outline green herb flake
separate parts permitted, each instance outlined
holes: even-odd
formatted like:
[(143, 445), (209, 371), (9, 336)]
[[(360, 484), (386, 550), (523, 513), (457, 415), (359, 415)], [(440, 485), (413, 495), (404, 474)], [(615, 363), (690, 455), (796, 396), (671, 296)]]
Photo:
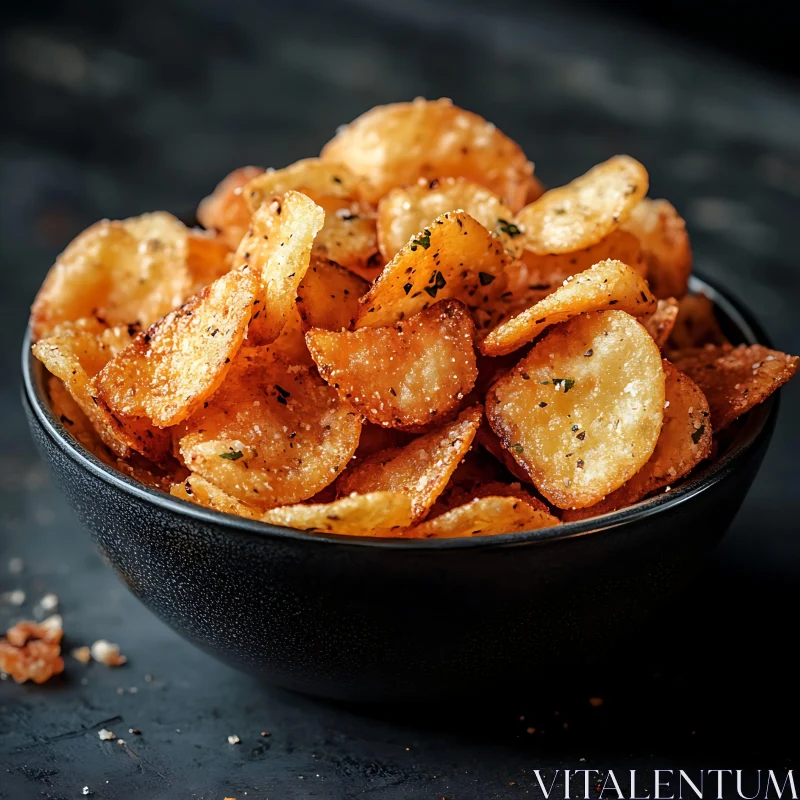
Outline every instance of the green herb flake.
[(500, 231), (512, 237), (512, 238), (516, 236), (521, 235), (522, 231), (517, 225), (502, 218), (498, 218), (497, 223)]
[(240, 451), (232, 451), (230, 452), (220, 453), (219, 456), (224, 459), (235, 461), (243, 457), (243, 453)]
[(521, 444), (513, 444), (515, 445), (511, 445), (510, 449), (514, 452), (518, 454), (519, 454), (523, 453), (524, 449), (523, 445)]
[(565, 395), (575, 384), (575, 380), (570, 378), (554, 378), (552, 382), (556, 388), (563, 386)]
[(432, 274), (429, 280), (430, 285), (425, 287), (425, 292), (429, 294), (434, 299), (437, 295), (438, 291), (446, 286), (446, 280), (440, 271), (435, 270)]
[(696, 444), (698, 444), (705, 430), (705, 425), (701, 423), (701, 426), (694, 431), (691, 435), (692, 440)]
[(427, 250), (430, 246), (430, 232), (426, 230), (423, 235), (418, 238), (412, 239), (411, 243), (410, 243), (412, 251), (415, 251), (417, 246), (421, 247)]
[(484, 286), (491, 284), (495, 280), (495, 276), (489, 273), (483, 272), (479, 272), (479, 280), (481, 285)]

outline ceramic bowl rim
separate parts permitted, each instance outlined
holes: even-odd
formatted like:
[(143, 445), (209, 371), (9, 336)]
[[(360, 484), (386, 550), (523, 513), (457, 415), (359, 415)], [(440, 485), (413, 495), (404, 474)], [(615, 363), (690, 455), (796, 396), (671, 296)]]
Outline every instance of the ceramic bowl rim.
[[(22, 347), (23, 395), (40, 425), (60, 450), (80, 468), (89, 472), (104, 482), (142, 501), (179, 515), (224, 528), (234, 533), (244, 533), (264, 538), (293, 539), (307, 542), (393, 549), (436, 550), (514, 546), (557, 541), (627, 526), (673, 508), (705, 492), (746, 461), (748, 454), (769, 429), (777, 414), (779, 404), (776, 394), (751, 411), (736, 440), (720, 459), (672, 491), (655, 496), (623, 509), (588, 519), (565, 523), (556, 527), (504, 534), (446, 539), (402, 539), (309, 532), (277, 526), (209, 509), (146, 486), (106, 465), (74, 439), (51, 409), (45, 386), (46, 369), (31, 354), (31, 330), (27, 328)], [(762, 328), (742, 304), (710, 282), (693, 274), (689, 291), (705, 293), (726, 315), (741, 334), (745, 343), (772, 346)]]

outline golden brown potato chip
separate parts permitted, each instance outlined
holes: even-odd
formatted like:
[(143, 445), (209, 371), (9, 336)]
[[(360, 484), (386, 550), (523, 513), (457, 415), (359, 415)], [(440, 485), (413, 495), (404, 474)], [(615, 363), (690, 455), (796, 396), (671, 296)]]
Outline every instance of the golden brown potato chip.
[(567, 185), (547, 191), (537, 200), (521, 209), (516, 220), (524, 232), (524, 244), (526, 249), (538, 255), (569, 253), (587, 248), (599, 242), (626, 221), (637, 204), (647, 193), (649, 182), (647, 171), (639, 162), (629, 156), (619, 155), (601, 163)]
[(263, 511), (248, 505), (229, 495), (199, 475), (191, 473), (184, 480), (172, 484), (169, 490), (173, 496), (220, 512), (233, 514), (242, 517), (252, 519), (259, 519)]
[(707, 344), (720, 345), (727, 344), (728, 340), (721, 329), (714, 310), (714, 303), (703, 293), (691, 295), (686, 295), (680, 298), (678, 315), (668, 343), (670, 349), (681, 350), (689, 348), (702, 347)]
[(560, 254), (538, 255), (527, 250), (523, 252), (520, 258), (525, 267), (525, 280), (527, 284), (543, 288), (560, 285), (571, 276), (579, 273), (604, 260), (616, 260), (626, 264), (643, 277), (646, 277), (647, 267), (639, 242), (633, 234), (620, 230), (615, 230), (599, 242), (589, 247), (576, 251)]
[(195, 229), (189, 232), (188, 241), (187, 264), (192, 281), (193, 295), (223, 275), (230, 271), (233, 264), (233, 253), (223, 238)]
[(503, 446), (486, 421), (481, 426), (476, 436), (475, 442), (486, 450), (516, 478), (525, 483), (530, 483), (530, 477), (526, 471), (517, 463), (513, 457)]
[(59, 257), (49, 272), (33, 304), (30, 322), (35, 340), (49, 336), (60, 323), (97, 316), (111, 326), (134, 324), (147, 326), (185, 300), (190, 293), (192, 283), (187, 264), (187, 229), (175, 218), (162, 211), (121, 222), (102, 220), (81, 233)]
[(497, 300), (504, 291), (507, 283), (505, 272), (507, 257), (501, 243), (465, 212), (448, 212), (434, 221), (431, 226), (418, 233), (386, 266), (366, 296), (361, 299), (358, 313), (354, 321), (354, 328), (392, 325), (424, 310), (439, 300), (454, 298), (462, 301), (474, 315)]
[(675, 324), (679, 311), (679, 303), (674, 297), (658, 299), (657, 307), (652, 316), (642, 321), (645, 327), (654, 339), (660, 350), (664, 348), (669, 338)]
[(515, 496), (504, 496), (490, 495), (474, 498), (440, 515), (421, 523), (405, 533), (408, 538), (451, 538), (492, 535), (532, 530), (559, 525), (560, 521), (546, 511)]
[(487, 355), (501, 355), (509, 353), (534, 339), (546, 328), (586, 312), (598, 311), (614, 307), (635, 316), (643, 316), (652, 313), (656, 308), (657, 302), (650, 292), (646, 281), (627, 265), (617, 261), (603, 261), (570, 279), (538, 303), (502, 324), (490, 332), (480, 344), (481, 352)]
[(320, 378), (314, 369), (290, 364), (263, 348), (246, 347), (240, 351), (226, 380), (204, 406), (188, 420), (176, 436), (186, 466), (238, 500), (262, 507), (270, 507), (307, 499), (329, 484), (346, 468), (358, 445), (361, 424), (359, 414)]
[(456, 106), (448, 99), (429, 101), (419, 98), (411, 102), (375, 107), (342, 129), (322, 150), (321, 159), (347, 165), (353, 172), (370, 180), (373, 190), (368, 199), (376, 203), (394, 186), (414, 183), (420, 178), (430, 180), (444, 176), (463, 177), (487, 187), (516, 211), (524, 204), (528, 193), (534, 187), (533, 166), (518, 145), (481, 117)]
[(708, 399), (711, 413), (711, 422), (715, 433), (725, 428), (737, 418), (765, 400), (796, 373), (799, 357), (771, 350), (761, 345), (741, 345), (731, 350), (729, 346), (721, 345), (675, 355), (675, 367), (689, 376), (700, 388)]
[(561, 508), (579, 508), (592, 505), (630, 479), (652, 455), (663, 420), (665, 381), (659, 350), (643, 326), (622, 310), (586, 313), (556, 327), (540, 340), (507, 377), (501, 378), (486, 394), (487, 419), (502, 443), (547, 499)]
[(95, 379), (98, 399), (124, 424), (131, 418), (148, 418), (160, 428), (172, 426), (190, 416), (220, 385), (245, 336), (259, 284), (258, 278), (249, 267), (243, 267), (224, 275), (185, 304), (134, 338), (130, 346), (109, 361)]
[(365, 421), (362, 425), (361, 434), (358, 447), (351, 462), (352, 466), (377, 452), (402, 446), (409, 443), (413, 438), (413, 434), (393, 428), (388, 428)]
[(365, 494), (352, 494), (329, 503), (317, 504), (300, 504), (280, 507), (265, 512), (260, 519), (267, 523), (300, 530), (364, 536), (399, 536), (411, 521), (411, 501), (407, 495), (397, 492), (378, 491)]
[(476, 361), (473, 345), (474, 325), (468, 311), (458, 300), (443, 301), (395, 326), (336, 332), (312, 328), (306, 335), (306, 342), (323, 378), (371, 422), (390, 427), (416, 427), (439, 421), (456, 408), (473, 386), (477, 376)]
[(108, 465), (114, 465), (115, 459), (109, 450), (103, 443), (93, 426), (60, 379), (50, 374), (48, 382), (48, 390), (53, 413), (60, 421), (66, 430), (87, 450)]
[[(108, 344), (103, 325), (95, 320), (81, 320), (75, 323), (64, 323), (57, 329), (55, 334), (36, 343), (33, 347), (33, 355), (45, 364), (48, 370), (63, 381), (65, 387), (77, 405), (87, 418), (105, 445), (118, 455), (124, 457), (129, 454), (129, 445), (119, 437), (115, 424), (108, 413), (96, 402), (92, 379), (114, 355), (113, 345)], [(110, 334), (114, 339), (116, 334)]]
[(296, 301), (300, 316), (306, 328), (319, 328), (333, 331), (347, 328), (358, 309), (358, 301), (369, 289), (369, 284), (358, 275), (333, 261), (312, 256), (310, 265), (298, 289)]
[(362, 494), (379, 491), (394, 491), (406, 494), (411, 498), (413, 523), (421, 521), (445, 487), (450, 477), (469, 449), (482, 417), (482, 409), (477, 405), (463, 411), (456, 420), (413, 440), (407, 445), (377, 453), (353, 467), (341, 477), (337, 485), (337, 494), (341, 497), (356, 492)]
[(197, 209), (197, 219), (204, 228), (217, 230), (230, 249), (236, 250), (250, 226), (250, 209), (243, 193), (244, 187), (258, 175), (264, 172), (262, 167), (247, 166), (235, 170), (225, 177), (217, 186), (212, 194), (202, 200)]
[(690, 378), (680, 372), (668, 361), (664, 359), (663, 364), (666, 379), (665, 390), (666, 404), (662, 428), (655, 448), (648, 462), (623, 485), (600, 502), (590, 507), (573, 511), (566, 511), (563, 516), (564, 521), (583, 519), (617, 510), (637, 502), (658, 489), (673, 484), (686, 475), (699, 463), (711, 454), (712, 432), (709, 417), (709, 405), (702, 391)]
[(629, 219), (624, 222), (623, 229), (633, 234), (639, 239), (648, 269), (648, 280), (654, 294), (659, 298), (670, 297), (681, 298), (686, 294), (689, 276), (692, 269), (692, 254), (685, 223), (671, 204), (667, 200), (643, 198), (632, 211)]
[(305, 195), (290, 190), (279, 200), (263, 205), (253, 213), (249, 232), (242, 240), (235, 257), (235, 264), (249, 264), (261, 280), (260, 301), (251, 319), (248, 331), (248, 339), (251, 344), (269, 344), (277, 338), (293, 311), (298, 288), (308, 268), (314, 239), (323, 226), (324, 211)]
[(365, 180), (355, 175), (345, 165), (310, 158), (295, 163), (281, 170), (270, 170), (256, 178), (244, 189), (251, 212), (289, 191), (301, 192), (323, 208), (325, 215), (324, 225), (314, 240), (313, 250), (316, 254), (348, 267), (366, 267), (378, 249), (375, 213), (373, 208), (361, 199), (372, 194)]
[(500, 239), (507, 252), (514, 257), (520, 256), (523, 249), (522, 232), (513, 221), (513, 212), (500, 198), (482, 185), (460, 178), (443, 178), (430, 181), (422, 180), (415, 185), (394, 188), (381, 200), (378, 209), (378, 240), (381, 253), (387, 261), (392, 259), (419, 231), (432, 224), (434, 220), (449, 211), (463, 210)]

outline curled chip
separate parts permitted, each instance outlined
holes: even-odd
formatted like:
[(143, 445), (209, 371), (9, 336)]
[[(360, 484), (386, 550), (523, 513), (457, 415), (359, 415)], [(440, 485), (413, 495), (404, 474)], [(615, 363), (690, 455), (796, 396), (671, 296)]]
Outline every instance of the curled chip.
[(186, 466), (238, 500), (264, 508), (305, 500), (331, 483), (347, 466), (358, 445), (361, 423), (359, 415), (318, 376), (315, 369), (290, 364), (261, 348), (246, 347), (240, 351), (226, 380), (209, 401), (175, 433)]
[(456, 420), (415, 439), (407, 445), (377, 453), (365, 459), (342, 476), (337, 485), (337, 496), (346, 496), (354, 492), (364, 494), (380, 491), (393, 491), (403, 493), (412, 499), (412, 523), (421, 521), (446, 486), (452, 474), (470, 448), (482, 417), (482, 409), (476, 405), (463, 411)]
[(674, 327), (679, 311), (679, 303), (674, 297), (658, 299), (657, 307), (652, 316), (642, 321), (645, 327), (654, 339), (660, 350), (664, 348)]
[(448, 211), (463, 210), (498, 237), (509, 254), (515, 257), (521, 256), (523, 248), (523, 238), (521, 230), (513, 221), (513, 212), (499, 197), (482, 185), (460, 178), (444, 177), (428, 181), (423, 179), (415, 185), (395, 188), (383, 197), (378, 207), (378, 238), (381, 254), (389, 261), (419, 231), (430, 225), (437, 218)]
[(648, 280), (655, 295), (660, 298), (672, 296), (680, 299), (686, 294), (689, 276), (692, 269), (692, 255), (685, 223), (672, 205), (667, 200), (644, 198), (632, 211), (629, 219), (624, 223), (623, 228), (633, 234), (639, 239), (648, 269)]
[(299, 161), (281, 170), (270, 170), (252, 180), (244, 190), (251, 212), (289, 191), (301, 192), (323, 208), (325, 215), (324, 225), (314, 240), (313, 250), (319, 256), (329, 258), (348, 267), (365, 268), (378, 250), (374, 208), (361, 198), (369, 195), (370, 191), (364, 179), (355, 175), (344, 165), (311, 158)]
[(172, 484), (169, 490), (173, 496), (218, 511), (252, 519), (258, 519), (263, 512), (229, 495), (199, 475), (192, 473), (180, 482)]
[(30, 321), (35, 340), (49, 336), (60, 323), (97, 316), (110, 326), (135, 324), (146, 327), (184, 301), (190, 295), (192, 283), (187, 264), (187, 229), (175, 218), (163, 211), (121, 222), (104, 220), (95, 224), (76, 237), (59, 257), (49, 272), (34, 301)]
[(368, 179), (373, 188), (370, 200), (377, 203), (394, 186), (412, 184), (421, 178), (429, 181), (440, 176), (463, 177), (486, 187), (499, 196), (515, 211), (522, 207), (534, 186), (533, 167), (520, 147), (483, 118), (456, 106), (448, 99), (429, 101), (419, 98), (414, 101), (375, 107), (342, 129), (322, 150), (322, 159), (347, 165), (353, 172)]
[(187, 244), (187, 263), (192, 283), (194, 294), (229, 271), (233, 264), (233, 253), (223, 238), (194, 229), (189, 232)]
[(458, 300), (443, 301), (395, 326), (336, 332), (313, 328), (306, 335), (307, 346), (324, 379), (371, 422), (390, 427), (416, 427), (441, 420), (454, 410), (474, 385), (477, 374), (475, 353), (473, 347), (474, 325), (468, 311)]
[(702, 391), (689, 377), (681, 373), (669, 361), (664, 360), (666, 406), (661, 431), (652, 455), (642, 468), (623, 485), (600, 502), (588, 508), (564, 512), (564, 521), (582, 519), (610, 512), (637, 502), (658, 489), (675, 483), (690, 472), (699, 463), (710, 455), (712, 444), (712, 431), (709, 416), (709, 405)]
[(728, 344), (728, 340), (721, 329), (714, 310), (714, 302), (704, 294), (700, 293), (692, 295), (686, 295), (680, 298), (678, 314), (669, 338), (668, 345), (670, 349), (679, 350), (704, 346), (708, 344), (717, 345)]
[(235, 264), (248, 264), (259, 277), (261, 284), (258, 307), (254, 309), (248, 332), (248, 340), (253, 344), (269, 344), (277, 338), (293, 311), (298, 288), (308, 268), (314, 239), (322, 227), (325, 215), (322, 209), (306, 196), (290, 190), (280, 199), (261, 206), (253, 213), (250, 230), (241, 243), (235, 257)]
[(665, 382), (660, 353), (651, 336), (633, 317), (621, 311), (593, 312), (576, 317), (550, 331), (508, 375), (496, 382), (486, 395), (487, 419), (502, 443), (546, 498), (561, 508), (583, 508), (597, 502), (631, 478), (651, 456), (659, 434), (663, 417)]
[(333, 331), (347, 328), (358, 309), (358, 301), (369, 289), (369, 283), (355, 273), (333, 261), (312, 257), (310, 265), (298, 289), (296, 303), (305, 328), (319, 328)]
[[(53, 335), (36, 343), (33, 347), (33, 355), (45, 364), (48, 370), (63, 381), (66, 389), (97, 432), (103, 443), (119, 456), (128, 457), (131, 445), (120, 434), (117, 421), (95, 400), (96, 392), (92, 379), (124, 347), (126, 330), (107, 329), (95, 320), (81, 320), (74, 323), (63, 323)], [(165, 452), (168, 442), (160, 441), (158, 450)], [(152, 431), (150, 437), (155, 444), (159, 432)]]
[(197, 208), (197, 219), (204, 228), (217, 230), (230, 249), (236, 250), (250, 226), (250, 209), (242, 190), (251, 180), (265, 171), (261, 167), (247, 166), (233, 171), (220, 182), (211, 195), (203, 199)]
[(131, 345), (108, 362), (95, 379), (98, 399), (125, 425), (132, 418), (147, 418), (160, 428), (174, 425), (190, 416), (220, 385), (245, 336), (259, 282), (251, 270), (246, 267), (228, 273), (210, 285), (184, 305), (135, 337)]
[(304, 327), (297, 308), (293, 308), (277, 339), (267, 346), (266, 350), (270, 353), (281, 355), (286, 362), (293, 364), (298, 364), (304, 366), (315, 366), (305, 341)]
[(447, 538), (492, 535), (539, 529), (559, 525), (559, 520), (549, 513), (541, 502), (524, 492), (520, 491), (514, 494), (502, 493), (480, 495), (419, 524), (405, 534), (410, 538)]
[(626, 221), (637, 204), (647, 193), (649, 182), (647, 171), (639, 162), (628, 156), (620, 155), (598, 165), (567, 185), (546, 192), (538, 199), (518, 212), (517, 220), (524, 231), (524, 247), (537, 255), (569, 253), (587, 248), (599, 242)]
[(635, 316), (643, 316), (653, 312), (657, 304), (644, 279), (628, 266), (618, 261), (604, 261), (577, 275), (536, 304), (491, 331), (480, 344), (481, 352), (487, 355), (504, 355), (533, 340), (546, 328), (586, 312), (615, 308)]
[(796, 373), (799, 357), (768, 349), (761, 345), (741, 345), (732, 349), (727, 345), (711, 346), (698, 350), (675, 354), (674, 361), (676, 368), (685, 373), (698, 385), (708, 399), (711, 413), (711, 422), (715, 432), (722, 430), (740, 416), (768, 398), (772, 393)]
[(525, 267), (526, 283), (543, 287), (560, 285), (564, 280), (589, 268), (595, 264), (605, 260), (616, 260), (628, 265), (643, 277), (646, 277), (647, 267), (639, 241), (630, 233), (620, 230), (615, 230), (599, 242), (581, 250), (560, 254), (538, 255), (525, 249), (520, 258)]
[(391, 325), (424, 310), (440, 300), (452, 298), (460, 300), (475, 314), (496, 302), (505, 290), (507, 279), (505, 272), (507, 257), (501, 243), (464, 211), (445, 213), (410, 240), (385, 267), (361, 302), (353, 327), (378, 327)]
[(399, 492), (377, 491), (365, 494), (352, 494), (329, 503), (313, 504), (300, 504), (276, 508), (265, 512), (261, 518), (263, 522), (301, 530), (363, 536), (385, 536), (398, 535), (411, 523), (411, 501), (407, 495)]

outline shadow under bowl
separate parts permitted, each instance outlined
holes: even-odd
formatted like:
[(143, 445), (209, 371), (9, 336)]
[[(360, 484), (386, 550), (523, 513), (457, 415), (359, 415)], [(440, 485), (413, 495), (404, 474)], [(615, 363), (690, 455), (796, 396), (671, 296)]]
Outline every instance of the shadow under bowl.
[[(30, 355), (30, 331), (23, 345), (23, 402), (34, 439), (64, 493), (106, 559), (131, 591), (150, 609), (185, 638), (224, 661), (285, 687), (331, 698), (358, 701), (402, 701), (510, 688), (546, 671), (589, 663), (656, 611), (693, 577), (730, 525), (754, 479), (772, 435), (777, 414), (775, 396), (750, 412), (731, 443), (715, 462), (672, 491), (611, 514), (550, 529), (465, 539), (397, 540), (305, 533), (215, 512), (150, 489), (105, 465), (75, 441), (50, 409), (44, 367)], [(738, 303), (700, 279), (693, 278), (691, 289), (711, 296), (728, 337), (734, 342), (767, 343), (762, 330)]]

